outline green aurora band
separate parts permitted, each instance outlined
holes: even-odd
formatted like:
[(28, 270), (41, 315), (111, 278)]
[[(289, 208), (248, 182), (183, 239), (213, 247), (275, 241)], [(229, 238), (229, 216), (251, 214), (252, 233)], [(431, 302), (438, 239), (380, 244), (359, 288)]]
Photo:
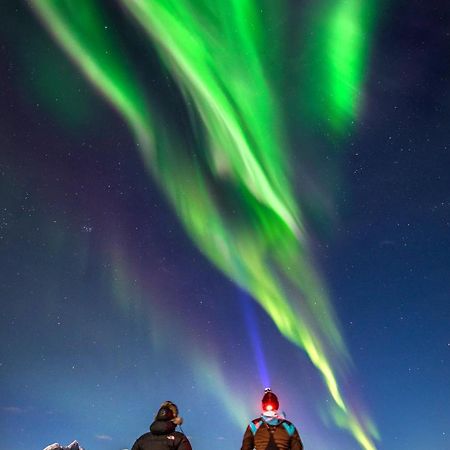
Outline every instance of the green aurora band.
[[(277, 93), (270, 80), (270, 67), (277, 62), (277, 56), (270, 53), (270, 43), (274, 36), (267, 35), (267, 17), (262, 16), (261, 3), (254, 0), (231, 0), (212, 2), (205, 0), (118, 0), (129, 16), (140, 24), (164, 66), (182, 93), (192, 129), (191, 137), (181, 136), (163, 114), (136, 74), (124, 50), (125, 44), (106, 26), (101, 2), (93, 0), (30, 0), (31, 5), (57, 41), (95, 87), (123, 117), (132, 131), (145, 163), (171, 202), (186, 230), (201, 250), (216, 266), (253, 296), (270, 316), (283, 336), (304, 350), (321, 374), (333, 401), (330, 413), (337, 425), (348, 430), (364, 450), (375, 450), (373, 439), (377, 434), (370, 421), (347, 401), (340, 383), (348, 381), (351, 364), (323, 283), (313, 266), (304, 222), (290, 186), (284, 149), (286, 145)], [(350, 7), (339, 8), (339, 23), (358, 19)], [(330, 63), (329, 71), (336, 71), (336, 80), (354, 73)], [(364, 47), (354, 44), (350, 36), (344, 41), (348, 52), (359, 52)], [(270, 5), (271, 15), (286, 7), (281, 1), (279, 6)], [(360, 55), (349, 55), (346, 60), (355, 61)]]
[(361, 86), (364, 81), (370, 44), (368, 38), (372, 34), (368, 32), (373, 22), (374, 8), (372, 0), (347, 0), (336, 2), (330, 9), (326, 23), (327, 30), (325, 34), (326, 38), (323, 48), (326, 64), (323, 65), (323, 78), (325, 85), (329, 87), (326, 92), (327, 99), (324, 105), (326, 110), (331, 111), (328, 115), (331, 124), (336, 131), (344, 131), (347, 127), (348, 122), (357, 119), (361, 105)]
[[(291, 53), (290, 58), (300, 60), (295, 66), (296, 72), (301, 79), (300, 84), (303, 88), (292, 96), (297, 106), (297, 113), (308, 126), (314, 130), (320, 124), (323, 134), (331, 132), (332, 138), (341, 138), (345, 136), (364, 111), (365, 102), (364, 87), (369, 67), (375, 21), (384, 7), (384, 1), (364, 0), (316, 0), (307, 9), (305, 15), (299, 18), (303, 32), (301, 36), (296, 36), (293, 40), (298, 40), (297, 53)], [(289, 97), (284, 102), (292, 102)]]

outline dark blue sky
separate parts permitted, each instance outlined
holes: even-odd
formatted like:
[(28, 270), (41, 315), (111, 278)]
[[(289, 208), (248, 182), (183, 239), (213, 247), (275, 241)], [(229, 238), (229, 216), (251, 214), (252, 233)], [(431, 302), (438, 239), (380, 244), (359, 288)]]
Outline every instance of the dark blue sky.
[[(6, 4), (1, 7), (0, 124), (0, 296), (1, 300), (0, 409), (1, 450), (40, 449), (55, 441), (67, 444), (76, 437), (87, 450), (118, 450), (128, 448), (145, 431), (160, 403), (168, 399), (178, 403), (195, 450), (239, 448), (246, 421), (257, 415), (267, 371), (272, 387), (280, 396), (281, 407), (300, 429), (307, 450), (357, 450), (357, 445), (346, 432), (324, 425), (321, 411), (328, 400), (319, 376), (303, 353), (284, 339), (262, 309), (221, 274), (196, 250), (143, 166), (127, 128), (90, 87), (42, 29), (24, 5)], [(376, 33), (366, 88), (364, 115), (341, 140), (331, 142), (307, 132), (293, 138), (299, 148), (317, 143), (321, 150), (315, 161), (313, 176), (328, 194), (331, 225), (316, 224), (315, 256), (331, 294), (355, 368), (354, 393), (367, 407), (381, 434), (380, 450), (450, 450), (450, 125), (450, 8), (441, 2), (397, 1), (385, 6)], [(254, 328), (249, 326), (248, 317), (253, 317)]]

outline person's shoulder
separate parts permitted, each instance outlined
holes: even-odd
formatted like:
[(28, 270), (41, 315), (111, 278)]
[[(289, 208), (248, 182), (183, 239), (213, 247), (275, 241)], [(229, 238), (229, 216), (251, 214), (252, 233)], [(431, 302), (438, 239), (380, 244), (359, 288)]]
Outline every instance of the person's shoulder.
[(263, 422), (262, 418), (261, 417), (257, 417), (249, 422), (249, 423), (246, 430), (248, 431), (249, 430), (253, 433), (251, 434), (256, 434), (257, 430), (259, 429)]
[(294, 435), (297, 430), (296, 426), (293, 423), (286, 419), (282, 419), (284, 420), (280, 421), (280, 425), (282, 425), (286, 430), (290, 436)]
[(258, 425), (263, 422), (262, 421), (261, 417), (257, 417), (253, 419), (248, 423), (248, 427), (252, 428), (253, 427), (256, 425)]
[(146, 432), (137, 439), (136, 442), (141, 441), (143, 441), (147, 439), (152, 436), (152, 433), (150, 432)]
[(132, 450), (135, 449), (139, 449), (148, 448), (148, 447), (151, 443), (151, 441), (152, 433), (148, 432), (142, 435), (138, 438), (136, 440), (133, 446)]
[(287, 424), (286, 425), (295, 429), (296, 429), (296, 426), (290, 421), (286, 419), (284, 419), (280, 422)]
[(283, 422), (289, 425), (295, 426), (292, 422), (284, 418), (282, 421)]
[(188, 439), (187, 438), (186, 436), (183, 432), (177, 431), (175, 431), (171, 433), (170, 434), (175, 436), (181, 439), (184, 438)]

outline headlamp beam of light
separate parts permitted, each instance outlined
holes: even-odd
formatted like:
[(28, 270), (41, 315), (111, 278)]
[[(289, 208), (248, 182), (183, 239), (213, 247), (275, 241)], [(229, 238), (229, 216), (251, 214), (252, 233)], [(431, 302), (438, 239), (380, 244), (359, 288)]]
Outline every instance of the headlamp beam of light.
[(267, 365), (260, 334), (256, 320), (255, 313), (251, 300), (248, 294), (241, 290), (239, 295), (246, 326), (250, 339), (257, 368), (260, 380), (263, 386), (271, 385), (269, 375), (268, 367)]

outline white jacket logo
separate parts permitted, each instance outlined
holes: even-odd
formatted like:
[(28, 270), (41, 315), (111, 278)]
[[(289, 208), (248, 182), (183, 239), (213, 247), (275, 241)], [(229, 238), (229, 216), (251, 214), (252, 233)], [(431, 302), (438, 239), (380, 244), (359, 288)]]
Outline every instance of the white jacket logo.
[(176, 439), (174, 438), (176, 437), (172, 435), (168, 435), (167, 438), (167, 439), (172, 440)]

